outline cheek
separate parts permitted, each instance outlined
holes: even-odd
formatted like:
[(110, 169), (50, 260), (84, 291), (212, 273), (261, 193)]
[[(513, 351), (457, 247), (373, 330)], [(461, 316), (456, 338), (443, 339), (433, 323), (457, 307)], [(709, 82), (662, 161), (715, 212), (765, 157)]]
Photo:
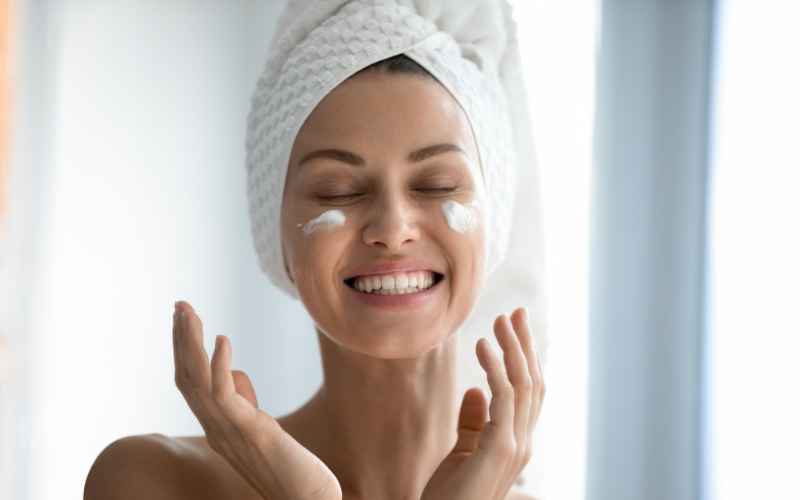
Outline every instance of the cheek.
[(300, 222), (292, 222), (284, 233), (284, 241), (288, 242), (283, 253), (288, 257), (287, 262), (288, 269), (297, 288), (301, 299), (313, 317), (322, 313), (320, 309), (331, 303), (336, 291), (336, 273), (337, 265), (347, 252), (348, 242), (353, 240), (346, 223), (320, 223), (326, 218), (318, 218)]
[(335, 272), (336, 266), (343, 251), (337, 247), (338, 243), (336, 238), (328, 238), (317, 234), (313, 241), (301, 243), (296, 254), (296, 261), (292, 268), (295, 284), (300, 299), (315, 325), (323, 325), (336, 324), (342, 320), (342, 313), (334, 306), (340, 303), (335, 280)]
[(477, 200), (462, 204), (452, 200), (447, 200), (438, 205), (438, 213), (432, 214), (437, 226), (434, 230), (448, 246), (453, 248), (453, 253), (467, 256), (471, 256), (472, 260), (479, 262), (485, 259), (487, 255), (486, 218), (485, 213), (482, 209), (482, 203)]
[(282, 217), (282, 238), (284, 242), (283, 255), (289, 273), (295, 285), (300, 299), (317, 325), (328, 322), (333, 318), (341, 317), (341, 300), (339, 296), (343, 285), (339, 280), (338, 271), (342, 263), (353, 250), (354, 242), (358, 241), (357, 232), (362, 223), (357, 212), (350, 209), (326, 209), (307, 203), (300, 202), (286, 207)]
[(486, 222), (485, 215), (476, 202), (461, 204), (449, 200), (442, 203), (438, 214), (432, 218), (436, 222), (432, 226), (430, 232), (438, 242), (450, 262), (452, 303), (471, 310), (483, 287), (488, 260), (488, 242), (486, 234)]
[(441, 211), (449, 228), (452, 230), (462, 234), (472, 232), (478, 228), (480, 211), (480, 203), (476, 200), (463, 205), (453, 200), (447, 200), (441, 204)]

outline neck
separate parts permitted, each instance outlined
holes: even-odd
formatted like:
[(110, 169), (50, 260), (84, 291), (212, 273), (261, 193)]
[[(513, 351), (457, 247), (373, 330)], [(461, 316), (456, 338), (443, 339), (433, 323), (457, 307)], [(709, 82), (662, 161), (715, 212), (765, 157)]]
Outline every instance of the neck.
[(419, 498), (427, 481), (455, 443), (458, 407), (457, 380), (458, 333), (428, 352), (414, 359), (385, 360), (354, 352), (333, 342), (318, 331), (324, 377), (324, 382), (319, 392), (299, 411), (281, 422), (285, 429), (325, 463), (338, 478), (345, 498)]

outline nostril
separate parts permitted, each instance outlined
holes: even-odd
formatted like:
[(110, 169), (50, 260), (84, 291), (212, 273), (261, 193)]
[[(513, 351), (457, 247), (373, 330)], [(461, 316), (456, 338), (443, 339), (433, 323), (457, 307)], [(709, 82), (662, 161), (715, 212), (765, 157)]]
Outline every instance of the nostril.
[(369, 221), (363, 232), (363, 241), (372, 247), (383, 250), (396, 251), (408, 244), (420, 240), (421, 232), (416, 222), (404, 214), (400, 214), (401, 210), (392, 209), (386, 210), (377, 209), (373, 214), (374, 218)]

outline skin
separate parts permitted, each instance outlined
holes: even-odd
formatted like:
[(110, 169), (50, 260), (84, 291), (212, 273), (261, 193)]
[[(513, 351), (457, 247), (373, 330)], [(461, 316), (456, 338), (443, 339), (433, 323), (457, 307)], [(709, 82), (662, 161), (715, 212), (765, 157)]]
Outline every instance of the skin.
[[(281, 233), (286, 270), (316, 326), (325, 379), (318, 393), (295, 413), (276, 419), (258, 409), (256, 396), (245, 373), (230, 370), (232, 347), (226, 336), (219, 336), (210, 362), (202, 344), (202, 321), (188, 302), (177, 302), (173, 318), (175, 382), (205, 430), (205, 436), (172, 439), (161, 435), (134, 436), (112, 443), (97, 459), (86, 481), (85, 499), (181, 498), (356, 499), (494, 500), (527, 498), (511, 488), (531, 455), (531, 437), (545, 393), (541, 367), (525, 309), (498, 317), (493, 328), (504, 358), (497, 358), (484, 338), (476, 344), (476, 353), (491, 387), (491, 403), (480, 389), (470, 389), (459, 402), (457, 391), (458, 332), (478, 298), (485, 278), (487, 244), (484, 213), (478, 211), (479, 227), (461, 234), (448, 228), (440, 206), (446, 200), (487, 205), (477, 149), (467, 118), (454, 98), (436, 81), (409, 75), (366, 74), (348, 80), (328, 94), (303, 124), (291, 151), (281, 216)], [(402, 265), (412, 260), (437, 273), (441, 281), (414, 307), (379, 307), (361, 300), (345, 280), (366, 265)], [(302, 225), (330, 209), (343, 210), (346, 224), (303, 236)], [(428, 149), (428, 156), (411, 154), (440, 143), (456, 147)], [(333, 148), (351, 155), (315, 154)]]

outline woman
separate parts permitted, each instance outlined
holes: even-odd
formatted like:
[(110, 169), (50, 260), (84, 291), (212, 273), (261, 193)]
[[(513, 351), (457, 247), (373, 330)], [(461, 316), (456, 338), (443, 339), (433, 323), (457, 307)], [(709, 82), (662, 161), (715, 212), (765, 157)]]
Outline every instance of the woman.
[[(258, 408), (255, 393), (245, 373), (230, 370), (232, 349), (227, 337), (219, 335), (210, 362), (203, 347), (201, 319), (187, 302), (176, 302), (173, 320), (175, 382), (204, 429), (205, 436), (173, 439), (158, 435), (128, 437), (111, 445), (99, 456), (87, 479), (85, 498), (157, 498), (375, 499), (384, 498), (501, 500), (527, 498), (511, 488), (531, 455), (531, 436), (545, 395), (541, 367), (526, 308), (496, 318), (493, 331), (503, 352), (502, 362), (482, 338), (474, 350), (491, 388), (491, 403), (480, 389), (468, 390), (460, 403), (457, 388), (459, 331), (479, 299), (487, 273), (501, 261), (509, 224), (505, 224), (514, 178), (501, 173), (511, 145), (507, 111), (496, 101), (497, 81), (482, 77), (474, 63), (470, 66), (438, 27), (426, 13), (444, 4), (418, 5), (416, 12), (389, 1), (345, 2), (320, 1), (303, 10), (290, 5), (282, 19), (295, 18), (277, 39), (253, 100), (248, 141), (250, 213), (261, 266), (278, 286), (301, 299), (317, 327), (325, 382), (315, 396), (296, 412), (276, 420)], [(362, 33), (391, 33), (371, 38)]]

